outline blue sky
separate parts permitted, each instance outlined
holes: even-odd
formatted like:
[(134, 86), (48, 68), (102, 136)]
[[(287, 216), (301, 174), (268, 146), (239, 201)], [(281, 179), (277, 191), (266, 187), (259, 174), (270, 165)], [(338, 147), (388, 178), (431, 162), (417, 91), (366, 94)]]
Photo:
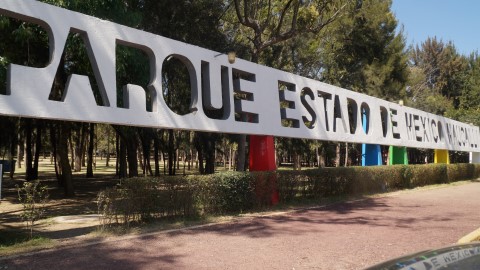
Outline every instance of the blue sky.
[(395, 14), (400, 26), (404, 25), (404, 32), (407, 38), (407, 45), (411, 45), (420, 44), (428, 38), (435, 36), (445, 42), (453, 41), (458, 52), (467, 55), (476, 50), (480, 51), (480, 1), (476, 0), (393, 0), (392, 10)]

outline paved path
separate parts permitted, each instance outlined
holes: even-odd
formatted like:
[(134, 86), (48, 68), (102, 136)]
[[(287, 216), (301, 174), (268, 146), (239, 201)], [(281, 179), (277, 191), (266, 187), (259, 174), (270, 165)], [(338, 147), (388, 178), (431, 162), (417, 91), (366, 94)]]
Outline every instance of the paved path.
[(245, 219), (238, 222), (143, 236), (122, 240), (85, 246), (66, 248), (0, 261), (0, 269), (50, 269), (209, 269), (360, 269), (387, 259), (416, 251), (444, 246), (454, 243), (464, 235), (480, 227), (480, 182), (444, 188), (403, 192), (384, 197), (339, 204), (325, 208), (305, 210), (267, 217)]

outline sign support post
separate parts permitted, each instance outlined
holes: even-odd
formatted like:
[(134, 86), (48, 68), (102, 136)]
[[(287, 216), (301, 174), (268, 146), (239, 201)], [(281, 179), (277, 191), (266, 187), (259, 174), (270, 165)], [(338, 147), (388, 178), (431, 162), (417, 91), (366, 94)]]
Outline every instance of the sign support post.
[[(380, 145), (374, 144), (362, 144), (362, 166), (374, 166), (381, 165), (383, 164), (382, 159), (381, 153), (381, 149)], [(367, 111), (363, 110), (362, 111), (363, 122), (362, 124), (363, 130), (367, 133), (368, 133), (370, 124), (369, 122), (369, 118), (367, 116)]]
[(392, 165), (399, 164), (408, 165), (408, 158), (407, 151), (406, 147), (389, 146), (389, 164)]
[(469, 159), (470, 163), (480, 163), (480, 152), (470, 152), (470, 157)]
[(439, 149), (435, 149), (434, 156), (434, 163), (439, 163), (450, 164), (449, 154), (448, 150)]
[[(273, 136), (266, 136), (250, 135), (249, 152), (249, 167), (250, 171), (255, 172), (271, 172), (276, 170), (276, 168), (274, 138)], [(276, 186), (276, 181), (275, 174), (272, 174), (267, 181), (269, 186), (273, 188), (270, 201), (272, 205), (278, 204), (279, 200), (279, 194), (278, 190)]]

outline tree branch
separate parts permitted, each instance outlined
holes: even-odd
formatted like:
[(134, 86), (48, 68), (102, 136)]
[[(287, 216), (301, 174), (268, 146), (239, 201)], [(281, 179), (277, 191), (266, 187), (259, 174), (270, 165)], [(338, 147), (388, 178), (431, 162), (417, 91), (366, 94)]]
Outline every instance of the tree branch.
[(313, 28), (312, 28), (308, 31), (312, 33), (317, 33), (323, 29), (325, 27), (331, 23), (335, 20), (340, 16), (340, 12), (345, 8), (347, 4), (345, 4), (337, 10), (326, 22), (322, 23), (317, 27)]
[(240, 23), (243, 24), (245, 24), (244, 18), (242, 16), (240, 11), (240, 7), (239, 0), (234, 0), (235, 10)]
[(281, 17), (280, 18), (279, 23), (275, 32), (275, 35), (279, 35), (282, 25), (283, 27), (283, 22), (288, 9), (289, 9), (291, 4), (293, 1), (294, 0), (290, 0), (284, 7), (284, 8), (281, 13)]

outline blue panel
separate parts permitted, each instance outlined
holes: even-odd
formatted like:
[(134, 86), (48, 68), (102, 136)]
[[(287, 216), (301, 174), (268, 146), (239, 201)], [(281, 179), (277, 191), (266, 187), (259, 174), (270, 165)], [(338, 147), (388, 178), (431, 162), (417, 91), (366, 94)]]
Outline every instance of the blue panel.
[[(380, 145), (366, 144), (362, 144), (362, 166), (371, 166), (382, 165), (382, 163), (383, 165)], [(363, 123), (362, 124), (364, 131), (367, 132), (368, 125), (367, 112), (364, 110), (362, 110)]]
[(371, 166), (382, 165), (382, 163), (383, 165), (380, 145), (364, 144), (362, 144), (362, 166)]

